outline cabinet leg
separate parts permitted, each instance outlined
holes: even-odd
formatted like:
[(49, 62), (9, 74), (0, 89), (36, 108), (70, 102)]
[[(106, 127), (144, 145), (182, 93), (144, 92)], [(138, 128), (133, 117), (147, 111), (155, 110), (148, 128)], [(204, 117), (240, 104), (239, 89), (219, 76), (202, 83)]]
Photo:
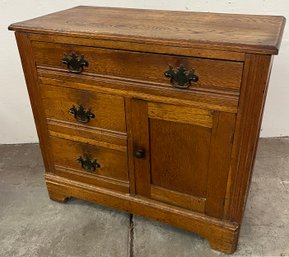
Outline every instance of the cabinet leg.
[(210, 246), (213, 249), (227, 254), (231, 254), (235, 252), (237, 248), (238, 238), (239, 234), (235, 234), (231, 239), (232, 240), (225, 241), (221, 239), (217, 238), (208, 239)]
[(65, 203), (70, 197), (67, 196), (60, 192), (48, 190), (48, 193), (51, 200), (56, 201), (61, 203)]

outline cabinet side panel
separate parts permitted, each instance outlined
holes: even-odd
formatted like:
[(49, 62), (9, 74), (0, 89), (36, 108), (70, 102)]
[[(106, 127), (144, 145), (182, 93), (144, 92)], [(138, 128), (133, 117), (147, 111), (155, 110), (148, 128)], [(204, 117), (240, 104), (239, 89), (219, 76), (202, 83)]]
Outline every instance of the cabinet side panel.
[(268, 82), (270, 74), (272, 57), (269, 55), (254, 55), (248, 54), (246, 56), (242, 86), (238, 113), (233, 147), (231, 168), (228, 181), (227, 190), (227, 200), (225, 206), (225, 219), (227, 219), (241, 223), (244, 211), (250, 183), (257, 145), (261, 125), (263, 109), (267, 91)]
[(32, 51), (30, 39), (28, 34), (19, 32), (16, 32), (15, 34), (20, 55), (23, 69), (32, 109), (36, 126), (43, 158), (46, 171), (51, 173), (53, 170), (49, 148), (48, 139), (48, 134), (47, 127), (40, 96), (37, 80), (37, 76), (35, 64)]

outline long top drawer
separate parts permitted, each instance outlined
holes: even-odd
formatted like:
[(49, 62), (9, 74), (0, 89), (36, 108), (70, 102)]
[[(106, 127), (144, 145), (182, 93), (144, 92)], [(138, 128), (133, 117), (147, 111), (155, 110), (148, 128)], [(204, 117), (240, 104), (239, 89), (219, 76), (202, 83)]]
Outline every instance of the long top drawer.
[[(32, 44), (36, 65), (42, 67), (59, 69), (67, 72), (69, 71), (113, 78), (129, 80), (144, 84), (155, 84), (165, 87), (171, 87), (180, 84), (182, 89), (182, 83), (185, 84), (186, 89), (202, 88), (225, 89), (235, 91), (239, 91), (243, 68), (243, 63), (241, 62), (179, 56), (136, 52), (120, 50), (81, 46), (33, 41)], [(83, 66), (79, 68), (76, 63), (75, 70), (64, 61), (65, 58), (72, 62), (83, 62)], [(193, 80), (186, 84), (182, 82), (188, 82), (183, 80), (189, 79), (192, 74), (197, 76), (197, 81)]]

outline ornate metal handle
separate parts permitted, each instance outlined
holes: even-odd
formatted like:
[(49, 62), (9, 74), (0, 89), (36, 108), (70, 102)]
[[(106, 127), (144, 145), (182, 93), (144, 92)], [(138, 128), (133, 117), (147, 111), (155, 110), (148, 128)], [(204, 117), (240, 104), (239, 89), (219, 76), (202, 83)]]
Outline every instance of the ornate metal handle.
[(164, 74), (165, 76), (169, 78), (171, 83), (174, 87), (179, 88), (185, 89), (189, 87), (191, 85), (191, 81), (193, 82), (197, 82), (199, 78), (198, 77), (198, 76), (194, 74), (194, 70), (187, 71), (182, 63), (179, 67), (178, 66), (174, 72), (174, 70), (172, 64), (171, 66), (170, 64), (168, 69)]
[(84, 67), (86, 67), (88, 66), (88, 62), (85, 60), (83, 55), (82, 54), (80, 58), (75, 54), (77, 53), (72, 53), (70, 57), (69, 58), (65, 52), (62, 61), (62, 63), (67, 65), (67, 69), (68, 68), (70, 72), (75, 73), (80, 73), (83, 71)]
[(137, 149), (135, 152), (135, 157), (141, 159), (145, 157), (145, 151), (142, 149)]
[(82, 105), (79, 105), (79, 107), (75, 107), (74, 104), (69, 110), (70, 113), (74, 115), (74, 118), (78, 121), (82, 123), (87, 123), (89, 122), (91, 118), (95, 118), (95, 114), (91, 112), (91, 109), (89, 109), (86, 111)]
[(81, 165), (81, 167), (85, 170), (89, 172), (93, 172), (98, 168), (100, 168), (100, 164), (96, 161), (98, 160), (92, 160), (87, 157), (84, 157), (80, 156), (77, 160)]

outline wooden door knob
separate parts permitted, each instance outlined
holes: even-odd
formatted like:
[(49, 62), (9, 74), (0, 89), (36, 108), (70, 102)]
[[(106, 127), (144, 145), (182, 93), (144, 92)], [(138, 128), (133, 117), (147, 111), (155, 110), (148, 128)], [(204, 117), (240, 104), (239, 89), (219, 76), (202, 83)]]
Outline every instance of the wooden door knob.
[(145, 157), (145, 151), (143, 149), (139, 149), (135, 151), (135, 157), (141, 159)]

